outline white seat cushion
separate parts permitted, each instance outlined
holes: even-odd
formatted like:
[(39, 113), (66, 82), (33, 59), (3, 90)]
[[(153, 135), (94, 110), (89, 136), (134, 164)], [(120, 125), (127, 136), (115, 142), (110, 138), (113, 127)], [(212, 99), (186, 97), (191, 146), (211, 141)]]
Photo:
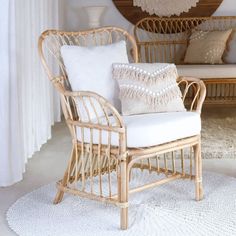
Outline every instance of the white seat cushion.
[(209, 78), (236, 78), (236, 65), (232, 64), (226, 64), (222, 65), (177, 65), (177, 69), (179, 76), (188, 76), (206, 79)]
[[(201, 128), (201, 122), (200, 115), (195, 112), (170, 112), (168, 113), (154, 113), (138, 115), (127, 116), (123, 116), (123, 118), (127, 128), (127, 147), (146, 147), (153, 146), (192, 136), (200, 134)], [(119, 140), (117, 134), (112, 134), (111, 144), (118, 147)], [(90, 142), (90, 129), (84, 129), (84, 138), (85, 142)], [(99, 133), (96, 129), (93, 132), (93, 143), (96, 144), (99, 142)], [(103, 132), (101, 142), (103, 144), (108, 144), (108, 136), (107, 132)], [(77, 136), (78, 140), (81, 140), (81, 133), (80, 128), (77, 128)]]

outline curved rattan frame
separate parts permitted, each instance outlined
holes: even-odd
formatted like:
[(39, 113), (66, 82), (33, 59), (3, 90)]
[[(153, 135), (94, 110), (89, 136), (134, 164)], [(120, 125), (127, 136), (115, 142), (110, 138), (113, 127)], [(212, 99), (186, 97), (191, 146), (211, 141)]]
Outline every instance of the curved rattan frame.
[[(67, 78), (67, 74), (58, 75), (54, 76), (48, 65), (46, 53), (48, 49), (45, 45), (48, 38), (52, 37), (62, 41), (61, 37), (68, 38), (81, 35), (88, 36), (95, 36), (100, 33), (105, 32), (110, 34), (114, 31), (126, 38), (127, 45), (132, 46), (127, 50), (131, 53), (134, 62), (137, 62), (138, 55), (135, 41), (129, 33), (119, 28), (113, 27), (102, 28), (79, 32), (67, 32), (52, 30), (46, 31), (39, 37), (39, 52), (41, 60), (45, 68), (49, 78), (60, 93), (63, 112), (72, 137), (72, 152), (63, 178), (57, 184), (58, 192), (54, 201), (55, 204), (60, 203), (65, 192), (77, 195), (91, 199), (113, 204), (121, 208), (121, 212), (120, 225), (121, 229), (127, 229), (128, 225), (128, 198), (129, 194), (150, 188), (180, 178), (189, 178), (195, 180), (196, 192), (196, 200), (202, 199), (202, 169), (200, 143), (200, 135), (195, 136), (152, 147), (140, 148), (129, 148), (126, 144), (126, 127), (121, 115), (118, 112), (108, 101), (96, 93), (83, 91), (72, 92), (68, 89)], [(192, 100), (188, 109), (200, 113), (205, 96), (205, 86), (200, 80), (193, 78), (180, 78), (179, 83), (183, 92), (183, 100), (190, 89), (192, 92)], [(146, 169), (151, 172), (155, 171), (159, 174), (164, 174), (165, 178), (155, 182), (129, 189), (129, 184), (132, 168)], [(103, 111), (103, 122), (97, 115), (95, 120), (90, 119), (90, 111), (87, 106), (88, 101), (96, 114), (97, 107)], [(81, 115), (76, 105), (79, 101), (88, 115), (86, 121)], [(186, 161), (184, 151), (186, 148), (190, 151), (188, 156), (189, 166), (189, 173), (185, 171)], [(111, 139), (112, 135), (116, 135), (118, 144), (117, 146), (111, 145)], [(180, 171), (177, 168), (175, 156), (178, 156), (181, 164)], [(90, 139), (85, 141), (84, 132), (88, 131), (90, 135)], [(111, 175), (116, 175), (117, 179), (116, 184), (111, 182)], [(97, 181), (99, 187), (96, 191), (94, 187), (94, 181)], [(96, 144), (93, 141), (96, 134), (99, 140)], [(195, 164), (195, 176), (192, 169), (193, 165), (193, 158)], [(106, 143), (103, 142), (103, 134), (106, 133)], [(66, 42), (70, 43), (79, 41), (71, 39)], [(81, 133), (81, 139), (77, 139), (77, 133)], [(106, 184), (107, 192), (103, 192)], [(170, 161), (171, 168), (167, 166)], [(191, 153), (194, 152), (194, 159)], [(103, 178), (107, 179), (106, 183)]]

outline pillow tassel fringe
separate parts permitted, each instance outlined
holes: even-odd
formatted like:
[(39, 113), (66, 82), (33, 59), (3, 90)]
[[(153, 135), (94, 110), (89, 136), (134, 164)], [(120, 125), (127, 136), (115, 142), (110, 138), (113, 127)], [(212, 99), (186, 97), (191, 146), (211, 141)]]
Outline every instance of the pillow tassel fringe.
[(146, 103), (154, 108), (159, 105), (166, 105), (171, 101), (177, 98), (181, 97), (181, 93), (178, 89), (177, 91), (175, 86), (172, 88), (167, 91), (169, 92), (165, 92), (158, 96), (158, 97), (150, 95), (144, 91), (134, 89), (130, 88), (122, 88), (120, 92), (120, 99), (124, 98), (137, 99), (144, 99)]

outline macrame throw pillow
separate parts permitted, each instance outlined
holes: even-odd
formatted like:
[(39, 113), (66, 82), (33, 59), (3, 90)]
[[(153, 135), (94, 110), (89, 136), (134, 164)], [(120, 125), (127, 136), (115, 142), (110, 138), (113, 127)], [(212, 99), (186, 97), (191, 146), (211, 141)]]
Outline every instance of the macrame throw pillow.
[(120, 91), (120, 95), (119, 95), (122, 105), (122, 115), (127, 115), (160, 112), (171, 112), (186, 111), (181, 97), (182, 95), (177, 83), (176, 80), (178, 77), (177, 70), (174, 64), (158, 63), (137, 63), (131, 64), (117, 63), (113, 65), (113, 78), (117, 80), (119, 85)]

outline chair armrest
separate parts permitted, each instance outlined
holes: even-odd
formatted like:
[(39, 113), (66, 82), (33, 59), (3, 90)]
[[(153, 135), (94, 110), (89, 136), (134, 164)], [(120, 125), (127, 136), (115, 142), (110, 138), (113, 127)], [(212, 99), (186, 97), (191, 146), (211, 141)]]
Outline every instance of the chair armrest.
[[(92, 148), (94, 154), (100, 155), (106, 155), (107, 152), (112, 153), (117, 156), (121, 160), (126, 160), (126, 128), (123, 119), (119, 113), (113, 105), (108, 102), (105, 98), (96, 93), (88, 91), (76, 91), (76, 92), (65, 90), (61, 93), (61, 100), (63, 112), (73, 140), (73, 145), (78, 145), (77, 147), (83, 150), (91, 150)], [(113, 147), (112, 141), (112, 137), (115, 132), (119, 136), (117, 136), (117, 146)], [(94, 135), (95, 137), (97, 132), (99, 142), (94, 142)], [(103, 143), (103, 133), (106, 137), (106, 143)], [(87, 130), (88, 137), (84, 135)], [(78, 127), (80, 136), (78, 137)], [(99, 108), (100, 113), (96, 112)]]
[(182, 98), (183, 100), (189, 108), (190, 111), (195, 111), (199, 113), (201, 113), (202, 108), (206, 95), (206, 88), (204, 82), (197, 78), (181, 76), (177, 81), (181, 89), (182, 93)]
[(62, 107), (65, 118), (68, 125), (72, 125), (86, 128), (102, 130), (121, 133), (125, 133), (125, 125), (122, 117), (114, 106), (108, 102), (105, 98), (98, 94), (94, 92), (86, 91), (72, 91), (64, 90), (61, 94)]

